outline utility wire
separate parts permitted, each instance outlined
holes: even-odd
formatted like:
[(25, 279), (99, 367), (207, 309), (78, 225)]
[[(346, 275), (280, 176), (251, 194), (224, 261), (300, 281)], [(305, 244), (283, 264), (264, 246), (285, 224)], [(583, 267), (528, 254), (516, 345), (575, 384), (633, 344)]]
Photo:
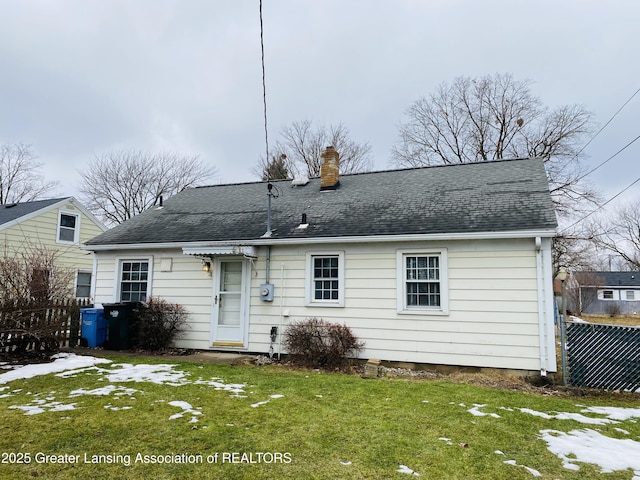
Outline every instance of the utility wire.
[(634, 143), (639, 139), (640, 139), (640, 135), (636, 137), (626, 145), (619, 150), (614, 154), (608, 158), (586, 173), (579, 177), (576, 181), (580, 181), (581, 180), (595, 171), (614, 158)]
[[(615, 195), (601, 205), (597, 208), (567, 227), (563, 229), (559, 232), (560, 234), (565, 232), (595, 213), (601, 209), (637, 183), (640, 182), (640, 177), (634, 181)], [(574, 156), (575, 158), (604, 130), (636, 95), (640, 92), (640, 88), (638, 88), (629, 98), (598, 131)], [(639, 139), (640, 139), (640, 134), (614, 154), (584, 174), (575, 181), (579, 181), (592, 173), (607, 163), (629, 147)]]
[[(640, 92), (640, 88), (638, 88), (631, 96), (613, 115), (598, 131), (573, 157), (576, 157), (585, 150), (588, 145), (607, 127), (624, 108), (635, 96), (637, 94)], [(593, 169), (590, 173), (595, 170)], [(599, 168), (599, 166), (595, 168)]]
[(630, 184), (608, 200), (594, 210), (590, 212), (569, 226), (560, 231), (559, 234), (563, 233), (583, 221), (590, 216), (600, 210), (612, 201), (618, 197), (634, 185), (640, 182), (640, 177), (639, 177)]

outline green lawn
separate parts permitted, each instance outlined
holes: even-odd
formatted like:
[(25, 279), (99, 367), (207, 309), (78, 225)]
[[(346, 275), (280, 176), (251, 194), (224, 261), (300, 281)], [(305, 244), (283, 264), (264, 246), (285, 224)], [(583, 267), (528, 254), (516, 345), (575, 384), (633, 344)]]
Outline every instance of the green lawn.
[[(360, 479), (413, 478), (410, 474), (397, 472), (402, 464), (427, 479), (535, 479), (531, 469), (550, 479), (632, 479), (632, 469), (601, 473), (600, 466), (577, 462), (579, 471), (564, 468), (562, 459), (549, 451), (540, 431), (551, 429), (563, 432), (592, 430), (634, 449), (640, 442), (640, 417), (595, 426), (569, 419), (547, 418), (523, 412), (523, 408), (549, 415), (559, 412), (580, 413), (587, 407), (604, 406), (640, 409), (640, 395), (576, 397), (489, 388), (446, 380), (364, 379), (354, 375), (294, 371), (278, 366), (244, 367), (178, 362), (136, 357), (112, 359), (114, 363), (98, 366), (107, 371), (85, 370), (65, 379), (52, 374), (0, 384), (0, 478), (94, 479)], [(121, 371), (123, 362), (135, 364), (175, 364), (173, 371), (187, 374), (173, 384), (108, 380), (106, 373)], [(170, 454), (189, 463), (151, 463)], [(245, 385), (238, 394), (221, 388), (232, 383)], [(26, 415), (26, 406), (42, 408), (42, 413)], [(602, 414), (582, 413), (589, 418), (604, 419)], [(184, 412), (185, 404), (168, 402), (188, 402), (193, 412)]]
[(613, 316), (607, 315), (588, 315), (584, 314), (580, 318), (591, 323), (597, 323), (618, 325), (629, 326), (640, 326), (640, 315), (626, 315), (622, 314)]

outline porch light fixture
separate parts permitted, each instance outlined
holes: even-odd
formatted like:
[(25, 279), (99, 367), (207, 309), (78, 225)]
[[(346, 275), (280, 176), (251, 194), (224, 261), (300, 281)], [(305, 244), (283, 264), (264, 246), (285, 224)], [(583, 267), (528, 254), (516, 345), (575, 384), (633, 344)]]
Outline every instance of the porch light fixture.
[(566, 281), (568, 274), (567, 270), (563, 267), (561, 267), (558, 272), (556, 278), (558, 280), (562, 282)]
[(202, 271), (207, 273), (210, 274), (211, 274), (212, 269), (211, 268), (211, 263), (209, 260), (203, 259), (202, 260)]

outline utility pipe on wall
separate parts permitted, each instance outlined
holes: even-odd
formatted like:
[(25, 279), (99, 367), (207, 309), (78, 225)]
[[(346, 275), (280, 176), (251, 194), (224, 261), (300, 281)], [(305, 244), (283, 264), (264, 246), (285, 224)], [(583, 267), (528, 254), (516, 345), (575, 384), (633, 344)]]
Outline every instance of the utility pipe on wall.
[(546, 322), (545, 293), (544, 282), (543, 278), (545, 269), (544, 268), (542, 246), (542, 242), (541, 237), (535, 237), (536, 264), (537, 289), (538, 309), (539, 337), (540, 372), (542, 377), (546, 377), (548, 366), (547, 358), (548, 352), (547, 353)]
[(285, 271), (285, 267), (284, 262), (281, 266), (281, 271), (280, 304), (280, 315), (278, 331), (279, 333), (278, 358), (279, 361), (281, 359), (282, 345), (283, 330), (284, 310), (285, 283), (285, 277), (284, 275)]

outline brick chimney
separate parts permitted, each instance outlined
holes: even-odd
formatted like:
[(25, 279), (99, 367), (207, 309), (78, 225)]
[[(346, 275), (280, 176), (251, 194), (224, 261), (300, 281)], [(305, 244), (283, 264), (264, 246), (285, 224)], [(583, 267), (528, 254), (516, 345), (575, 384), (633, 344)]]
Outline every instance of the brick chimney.
[(321, 181), (320, 190), (335, 190), (339, 183), (339, 155), (333, 146), (328, 146), (321, 154), (323, 161), (320, 171)]

